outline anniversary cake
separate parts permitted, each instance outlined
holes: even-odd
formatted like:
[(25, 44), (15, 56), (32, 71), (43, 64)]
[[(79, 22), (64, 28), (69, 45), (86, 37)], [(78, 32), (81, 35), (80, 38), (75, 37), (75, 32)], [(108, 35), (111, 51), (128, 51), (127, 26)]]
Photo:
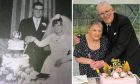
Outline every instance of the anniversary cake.
[[(18, 34), (17, 36), (13, 36), (15, 37), (11, 39), (8, 41), (8, 50), (13, 52), (11, 53), (12, 52), (8, 52), (2, 56), (2, 63), (0, 69), (0, 84), (31, 84), (32, 81), (31, 80), (36, 78), (37, 73), (38, 74), (35, 70), (34, 72), (34, 68), (30, 67), (29, 60), (29, 56), (27, 54), (21, 53), (17, 53), (18, 50), (19, 51), (24, 50), (24, 41), (19, 39), (19, 38)], [(15, 50), (16, 52), (14, 52)]]
[(97, 71), (99, 73), (100, 73), (100, 84), (137, 84), (137, 80), (135, 76), (130, 72), (130, 68), (128, 62), (126, 61), (122, 64), (120, 60), (118, 59), (112, 59), (112, 66), (110, 66), (107, 64), (105, 64), (104, 69), (103, 67), (104, 73), (101, 74), (97, 68), (96, 72)]

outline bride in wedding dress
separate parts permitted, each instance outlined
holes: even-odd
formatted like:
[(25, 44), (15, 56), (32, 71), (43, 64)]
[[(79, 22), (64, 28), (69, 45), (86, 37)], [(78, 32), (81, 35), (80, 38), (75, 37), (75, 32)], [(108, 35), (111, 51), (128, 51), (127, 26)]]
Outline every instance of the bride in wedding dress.
[(43, 39), (41, 41), (37, 40), (34, 36), (34, 41), (36, 45), (40, 47), (45, 47), (43, 46), (49, 45), (51, 49), (51, 53), (50, 56), (47, 57), (43, 65), (41, 72), (42, 73), (50, 74), (50, 78), (47, 79), (45, 83), (48, 84), (71, 84), (71, 75), (72, 71), (71, 60), (71, 44), (72, 46), (71, 39), (71, 21), (66, 17), (59, 14), (56, 14), (51, 20), (45, 33)]

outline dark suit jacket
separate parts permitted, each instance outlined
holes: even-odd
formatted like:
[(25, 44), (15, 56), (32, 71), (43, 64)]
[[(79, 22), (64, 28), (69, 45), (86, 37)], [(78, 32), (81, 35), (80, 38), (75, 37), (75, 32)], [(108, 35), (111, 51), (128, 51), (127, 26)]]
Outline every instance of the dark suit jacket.
[[(22, 39), (24, 40), (26, 36), (33, 36), (37, 38), (39, 40), (41, 40), (44, 34), (44, 33), (41, 31), (46, 30), (48, 22), (48, 20), (42, 17), (41, 20), (38, 30), (36, 31), (33, 21), (33, 20), (32, 16), (31, 18), (28, 18), (21, 21), (19, 28), (19, 32), (23, 33), (22, 34), (21, 40)], [(42, 66), (45, 59), (47, 55), (43, 49), (44, 48), (41, 48), (37, 47), (35, 43), (30, 43), (27, 48), (26, 52), (24, 52), (30, 56), (30, 62), (31, 66), (32, 66), (34, 67), (36, 71), (40, 72)], [(44, 24), (45, 22), (46, 26)]]
[[(30, 36), (34, 36), (39, 40), (41, 40), (43, 35), (45, 34), (41, 31), (44, 30), (46, 30), (48, 22), (48, 20), (42, 17), (41, 20), (38, 30), (36, 31), (35, 27), (32, 16), (31, 18), (28, 18), (21, 21), (19, 28), (19, 30), (22, 34), (22, 39), (26, 39), (25, 38), (28, 34), (28, 36), (32, 35)], [(47, 24), (46, 25), (46, 26), (42, 24), (43, 23)]]
[(109, 39), (111, 43), (111, 52), (109, 53), (104, 61), (109, 63), (112, 58), (118, 58), (122, 60), (123, 62), (123, 60), (127, 60), (129, 62), (131, 69), (132, 72), (136, 73), (138, 68), (140, 68), (140, 46), (136, 36), (135, 32), (129, 19), (126, 17), (122, 15), (115, 13), (114, 14), (114, 19), (111, 25), (111, 27), (110, 32), (107, 32), (107, 28), (105, 23), (103, 23), (104, 29), (104, 30), (103, 34), (108, 36)]

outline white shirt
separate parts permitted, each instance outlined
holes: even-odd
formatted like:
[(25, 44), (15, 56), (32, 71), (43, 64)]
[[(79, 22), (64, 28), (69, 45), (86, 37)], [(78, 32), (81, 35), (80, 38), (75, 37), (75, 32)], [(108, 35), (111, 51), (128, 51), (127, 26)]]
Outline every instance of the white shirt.
[(41, 18), (37, 18), (33, 17), (33, 21), (36, 29), (37, 31), (41, 20)]

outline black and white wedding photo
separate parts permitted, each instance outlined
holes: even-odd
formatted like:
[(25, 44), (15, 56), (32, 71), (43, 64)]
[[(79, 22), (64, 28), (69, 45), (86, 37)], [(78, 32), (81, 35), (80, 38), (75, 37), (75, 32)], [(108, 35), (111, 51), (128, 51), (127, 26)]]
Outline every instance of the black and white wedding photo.
[(71, 84), (72, 82), (72, 58), (71, 60), (72, 52), (72, 46), (71, 48), (72, 42), (72, 21), (72, 13), (72, 1), (70, 0), (0, 0), (0, 12), (1, 10), (0, 17), (0, 64), (0, 84)]

